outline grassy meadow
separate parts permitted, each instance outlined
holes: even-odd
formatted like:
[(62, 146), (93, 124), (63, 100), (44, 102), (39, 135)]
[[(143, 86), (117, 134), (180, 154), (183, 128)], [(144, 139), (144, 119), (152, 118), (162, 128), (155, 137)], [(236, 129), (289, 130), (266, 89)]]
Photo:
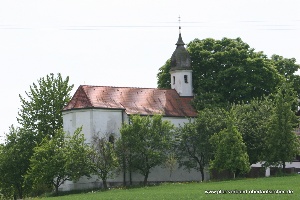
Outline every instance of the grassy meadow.
[[(177, 199), (290, 199), (300, 199), (300, 175), (293, 175), (295, 176), (274, 177), (251, 179), (244, 179), (215, 182), (191, 183), (166, 183), (155, 186), (143, 187), (126, 189), (126, 188), (117, 188), (104, 191), (97, 191), (85, 193), (65, 195), (66, 196), (51, 197), (45, 198), (48, 200), (54, 200), (58, 199), (65, 200), (80, 200), (109, 199), (113, 200), (120, 199), (153, 199), (155, 200), (168, 199), (172, 200)], [(270, 189), (278, 194), (255, 194), (254, 192), (270, 192)], [(293, 192), (292, 194), (279, 194), (282, 191), (288, 192), (289, 190)], [(244, 192), (244, 194), (230, 194), (230, 192), (236, 192), (234, 193)], [(215, 194), (207, 194), (208, 192), (215, 193)], [(216, 194), (220, 192), (225, 194)]]

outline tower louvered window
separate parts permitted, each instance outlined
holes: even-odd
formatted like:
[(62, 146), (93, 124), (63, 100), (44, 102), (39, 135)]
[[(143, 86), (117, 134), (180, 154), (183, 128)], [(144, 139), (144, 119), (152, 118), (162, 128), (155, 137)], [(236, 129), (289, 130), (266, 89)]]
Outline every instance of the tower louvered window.
[(188, 76), (186, 75), (184, 75), (184, 82), (187, 83), (188, 83)]

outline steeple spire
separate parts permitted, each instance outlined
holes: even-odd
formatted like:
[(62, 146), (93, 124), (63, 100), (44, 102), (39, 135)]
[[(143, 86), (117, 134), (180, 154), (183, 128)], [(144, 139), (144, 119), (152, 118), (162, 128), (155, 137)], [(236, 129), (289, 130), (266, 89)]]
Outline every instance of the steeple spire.
[(179, 33), (179, 37), (177, 42), (176, 45), (179, 46), (184, 46), (185, 44), (182, 39), (181, 34), (182, 33)]
[(184, 46), (185, 44), (182, 39), (181, 35), (180, 16), (179, 17), (179, 36), (178, 40), (176, 44), (176, 48), (172, 55), (171, 60), (170, 72), (171, 76), (171, 88), (176, 90), (179, 95), (182, 96), (193, 96), (192, 79), (192, 75), (191, 60), (190, 56), (188, 52), (185, 48)]
[(176, 44), (177, 47), (176, 48), (172, 55), (171, 60), (171, 70), (180, 69), (191, 69), (191, 61), (189, 53), (187, 51), (184, 46), (185, 44), (182, 39), (181, 32), (180, 19), (180, 15), (179, 18), (179, 35), (178, 40)]
[(181, 34), (181, 19), (180, 14), (178, 18), (179, 26), (179, 36), (178, 40), (176, 44), (177, 46), (182, 45), (182, 46), (185, 45), (185, 44), (182, 39)]
[(178, 18), (179, 26), (179, 34), (181, 34), (181, 24), (180, 26), (181, 19), (180, 14)]

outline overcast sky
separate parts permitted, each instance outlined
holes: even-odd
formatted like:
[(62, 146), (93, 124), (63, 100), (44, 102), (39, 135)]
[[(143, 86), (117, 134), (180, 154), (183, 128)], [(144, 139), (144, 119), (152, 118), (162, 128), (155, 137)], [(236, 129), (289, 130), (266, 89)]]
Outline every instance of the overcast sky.
[(182, 35), (185, 44), (196, 38), (202, 39), (209, 38), (220, 39), (224, 37), (235, 38), (239, 37), (257, 51), (264, 51), (266, 55), (278, 54), (288, 58), (296, 58), (298, 64), (300, 60), (300, 0), (171, 0), (0, 0), (0, 64), (1, 68), (0, 129), (0, 136), (6, 132), (11, 124), (17, 125), (16, 119), (20, 103), (18, 95), (25, 95), (25, 91), (29, 91), (29, 87), (34, 82), (50, 73), (61, 73), (63, 77), (70, 76), (70, 84), (74, 84), (73, 94), (79, 85), (84, 84), (108, 86), (144, 87), (152, 88), (157, 86), (156, 74), (158, 70), (173, 53), (178, 36), (178, 16), (181, 16)]

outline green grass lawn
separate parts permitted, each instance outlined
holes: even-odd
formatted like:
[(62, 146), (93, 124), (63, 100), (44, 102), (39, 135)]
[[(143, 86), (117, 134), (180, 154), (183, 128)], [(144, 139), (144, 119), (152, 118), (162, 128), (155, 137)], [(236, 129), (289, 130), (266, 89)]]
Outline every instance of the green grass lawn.
[[(60, 199), (65, 200), (80, 200), (109, 199), (113, 200), (120, 199), (156, 199), (154, 200), (168, 199), (242, 199), (300, 199), (300, 175), (294, 175), (296, 176), (275, 177), (251, 179), (234, 180), (215, 182), (191, 183), (168, 183), (157, 186), (146, 187), (126, 189), (111, 189), (107, 191), (101, 191), (78, 194), (74, 194), (63, 196), (46, 198), (50, 200)], [(269, 190), (276, 190), (285, 191), (289, 190), (293, 191), (293, 194), (249, 194), (253, 190), (260, 190), (264, 191)], [(248, 192), (247, 194), (206, 194), (206, 191), (220, 191), (220, 190), (224, 191), (229, 190)]]

